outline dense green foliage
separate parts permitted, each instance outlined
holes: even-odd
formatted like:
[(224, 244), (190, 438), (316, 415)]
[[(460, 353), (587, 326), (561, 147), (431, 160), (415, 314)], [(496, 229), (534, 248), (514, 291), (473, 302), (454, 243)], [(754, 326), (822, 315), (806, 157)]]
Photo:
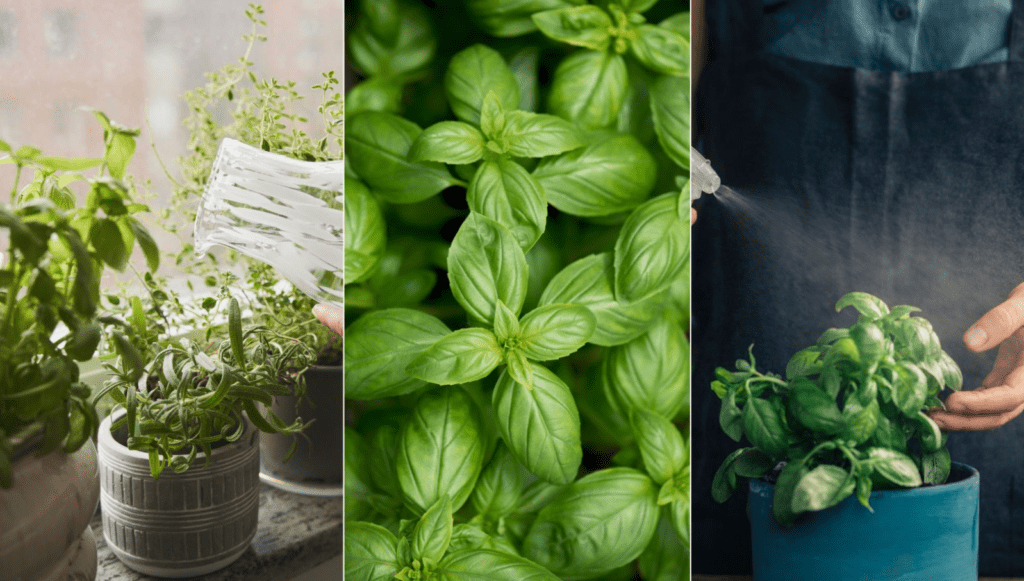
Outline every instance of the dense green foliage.
[[(101, 293), (100, 281), (105, 267), (124, 270), (136, 244), (141, 249), (150, 269), (156, 269), (160, 258), (152, 236), (135, 215), (149, 209), (136, 201), (135, 185), (124, 172), (134, 152), (138, 131), (119, 126), (98, 110), (94, 114), (104, 129), (104, 155), (100, 158), (61, 158), (44, 156), (39, 149), (27, 145), (16, 149), (0, 140), (0, 164), (14, 164), (15, 174), (8, 203), (0, 206), (0, 227), (8, 236), (0, 261), (0, 487), (12, 485), (15, 447), (42, 433), (44, 442), (34, 453), (46, 454), (62, 447), (69, 452), (79, 449), (96, 431), (100, 420), (90, 400), (91, 390), (79, 380), (79, 362), (91, 360), (98, 348), (107, 318), (100, 309)], [(85, 190), (84, 204), (77, 203), (76, 188)], [(32, 176), (27, 185), (19, 189), (22, 177)], [(94, 175), (82, 173), (98, 167)]]
[[(222, 442), (234, 442), (243, 432), (245, 415), (255, 428), (266, 433), (299, 434), (305, 426), (300, 418), (288, 426), (269, 409), (274, 396), (304, 396), (303, 373), (316, 358), (314, 348), (261, 326), (243, 329), (241, 310), (237, 299), (226, 297), (228, 308), (227, 338), (214, 349), (182, 337), (153, 340), (147, 337), (144, 317), (137, 317), (124, 326), (130, 335), (115, 330), (112, 341), (119, 356), (116, 362), (104, 364), (111, 376), (96, 397), (109, 394), (126, 413), (112, 424), (111, 431), (126, 425), (126, 446), (149, 454), (151, 474), (156, 479), (167, 466), (178, 473), (187, 470), (201, 451), (209, 465), (212, 447)], [(130, 337), (143, 338), (140, 351)], [(135, 310), (141, 309), (139, 300), (134, 299)]]
[(945, 446), (946, 437), (924, 411), (942, 404), (937, 395), (945, 386), (958, 391), (962, 385), (962, 375), (956, 363), (942, 349), (929, 321), (909, 315), (918, 308), (903, 305), (890, 308), (878, 298), (866, 293), (853, 292), (838, 300), (837, 311), (852, 305), (861, 315), (851, 328), (825, 330), (817, 343), (794, 354), (787, 365), (785, 377), (757, 371), (752, 347), (749, 360), (738, 360), (734, 372), (719, 367), (712, 388), (723, 400), (719, 422), (725, 433), (738, 442), (745, 435), (752, 446), (735, 451), (726, 459), (714, 477), (712, 494), (721, 503), (734, 492), (740, 479), (762, 477), (780, 462), (786, 462), (777, 480), (773, 511), (778, 522), (789, 525), (803, 511), (827, 509), (855, 493), (863, 505), (870, 509), (869, 497), (873, 488), (906, 488), (945, 482), (950, 470), (950, 455)]
[(353, 418), (346, 432), (346, 578), (356, 580), (425, 579), (633, 579), (638, 567), (644, 579), (679, 580), (688, 576), (689, 502), (688, 424), (689, 208), (688, 14), (679, 2), (459, 1), (433, 3), (362, 1), (350, 11), (349, 57), (363, 78), (346, 96), (346, 393)]

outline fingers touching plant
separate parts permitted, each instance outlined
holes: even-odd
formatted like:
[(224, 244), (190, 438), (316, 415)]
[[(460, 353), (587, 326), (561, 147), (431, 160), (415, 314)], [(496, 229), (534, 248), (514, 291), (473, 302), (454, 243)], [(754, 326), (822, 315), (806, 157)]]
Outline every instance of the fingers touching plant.
[(903, 305), (892, 308), (868, 293), (854, 292), (842, 297), (836, 305), (837, 311), (852, 305), (860, 314), (857, 322), (847, 329), (827, 329), (816, 344), (798, 352), (788, 362), (785, 377), (757, 371), (752, 349), (749, 360), (738, 360), (734, 372), (719, 367), (712, 388), (722, 400), (720, 423), (723, 430), (737, 442), (745, 435), (753, 447), (739, 449), (728, 457), (715, 475), (712, 493), (722, 503), (735, 491), (738, 479), (762, 477), (780, 462), (786, 462), (777, 480), (773, 509), (777, 521), (790, 525), (801, 512), (825, 509), (854, 494), (870, 510), (869, 495), (873, 488), (906, 488), (945, 482), (950, 470), (950, 456), (939, 428), (923, 411), (942, 404), (937, 395), (945, 386), (957, 391), (962, 385), (962, 375), (954, 361), (942, 350), (938, 338), (926, 319), (909, 316), (919, 308)]

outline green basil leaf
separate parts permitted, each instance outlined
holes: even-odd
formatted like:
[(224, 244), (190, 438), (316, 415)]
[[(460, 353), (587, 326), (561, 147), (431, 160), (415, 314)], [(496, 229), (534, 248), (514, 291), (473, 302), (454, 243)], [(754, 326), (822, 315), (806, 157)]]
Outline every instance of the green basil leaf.
[(505, 114), (500, 101), (494, 91), (489, 91), (485, 97), (482, 106), (480, 114), (480, 127), (484, 135), (491, 138), (498, 137), (505, 126)]
[(631, 211), (647, 199), (654, 187), (657, 174), (657, 165), (653, 157), (633, 135), (609, 133), (591, 134), (587, 146), (558, 157), (542, 160), (533, 174), (543, 188), (549, 202), (560, 210), (575, 216), (588, 217), (610, 216)]
[(896, 373), (896, 380), (893, 384), (893, 394), (894, 402), (906, 416), (913, 417), (919, 412), (927, 396), (927, 378), (918, 366), (911, 363), (894, 364), (893, 369)]
[(569, 303), (586, 306), (595, 315), (596, 326), (589, 342), (602, 346), (611, 346), (624, 344), (643, 334), (663, 310), (664, 303), (659, 296), (636, 303), (626, 303), (617, 301), (613, 292), (614, 276), (614, 263), (612, 253), (604, 253), (585, 257), (570, 264), (552, 278), (542, 294), (539, 302), (540, 306)]
[(755, 448), (747, 448), (744, 453), (739, 455), (735, 460), (734, 471), (737, 476), (748, 478), (760, 478), (773, 469), (776, 465), (775, 461), (769, 456), (760, 451)]
[(347, 284), (357, 283), (368, 279), (383, 257), (386, 245), (386, 227), (381, 209), (365, 185), (357, 180), (347, 180), (345, 196), (345, 279)]
[(810, 347), (800, 351), (793, 355), (787, 364), (786, 369), (786, 377), (790, 381), (811, 375), (818, 375), (822, 370), (823, 366), (820, 356), (820, 350), (816, 347)]
[[(368, 439), (368, 452), (364, 453), (370, 480), (375, 487), (390, 496), (400, 497), (400, 489), (397, 479), (395, 460), (398, 443), (398, 431), (395, 427), (385, 424), (374, 430)], [(369, 462), (370, 457), (373, 461)]]
[(617, 0), (622, 9), (628, 13), (640, 13), (645, 12), (655, 5), (659, 0)]
[(469, 328), (456, 331), (440, 339), (411, 361), (405, 371), (411, 376), (429, 383), (444, 385), (467, 383), (484, 378), (502, 362), (503, 354), (493, 333), (486, 329)]
[[(420, 76), (428, 67), (436, 54), (436, 40), (427, 12), (420, 6), (404, 2), (386, 3), (377, 1), (370, 4), (392, 4), (396, 13), (388, 26), (374, 18), (362, 18), (348, 36), (347, 54), (359, 69), (371, 77), (380, 77), (410, 80)], [(364, 9), (363, 14), (373, 14)]]
[(675, 531), (669, 517), (663, 511), (654, 536), (650, 543), (639, 558), (638, 565), (645, 581), (679, 581), (681, 576), (686, 579), (685, 572), (690, 571), (689, 543), (683, 541)]
[(759, 398), (749, 400), (743, 410), (744, 430), (747, 437), (753, 445), (767, 454), (776, 457), (782, 454), (788, 447), (787, 431), (783, 425), (780, 410), (771, 401)]
[(724, 433), (738, 443), (743, 436), (743, 413), (737, 405), (736, 400), (736, 390), (729, 390), (722, 399), (722, 404), (719, 415), (719, 423)]
[(396, 459), (398, 478), (407, 506), (419, 515), (446, 495), (450, 496), (452, 509), (456, 511), (466, 502), (482, 469), (484, 456), (484, 429), (475, 404), (465, 391), (457, 387), (442, 387), (426, 392), (417, 402), (401, 434)]
[(437, 566), (434, 571), (440, 581), (560, 581), (557, 577), (539, 565), (521, 557), (504, 552), (488, 549), (466, 549), (449, 553)]
[(518, 109), (520, 102), (520, 89), (514, 75), (500, 54), (493, 49), (481, 44), (476, 44), (458, 53), (452, 58), (443, 80), (444, 89), (451, 109), (458, 119), (478, 126), (481, 121), (481, 111), (485, 98), (489, 92), (493, 92), (498, 99), (503, 111), (512, 111)]
[(563, 579), (590, 579), (625, 565), (638, 557), (653, 537), (658, 522), (657, 487), (646, 475), (630, 468), (611, 468), (592, 473), (567, 486), (551, 503), (541, 510), (523, 542), (522, 552), (525, 557), (542, 565)]
[(426, 386), (424, 381), (410, 377), (405, 370), (407, 365), (423, 351), (443, 337), (451, 333), (450, 329), (435, 317), (411, 309), (389, 309), (364, 315), (346, 329), (345, 353), (346, 398), (361, 400), (377, 399), (414, 392)]
[(548, 361), (565, 357), (581, 348), (590, 338), (596, 325), (596, 319), (587, 307), (580, 305), (558, 304), (539, 307), (525, 316), (520, 323), (521, 329), (519, 336), (520, 349), (527, 358), (537, 361)]
[(853, 493), (855, 486), (855, 479), (845, 470), (836, 466), (828, 465), (822, 465), (815, 468), (803, 476), (798, 483), (794, 492), (792, 502), (792, 508), (795, 513), (799, 513), (810, 510), (822, 510), (835, 505)]
[(514, 511), (519, 501), (523, 482), (522, 472), (514, 457), (505, 445), (499, 442), (490, 461), (483, 470), (471, 495), (470, 499), (477, 513), (496, 520)]
[(917, 434), (919, 438), (923, 452), (928, 453), (938, 451), (943, 445), (942, 434), (936, 423), (928, 416), (925, 413), (918, 411), (915, 417), (916, 422), (918, 426)]
[(524, 252), (528, 251), (542, 235), (546, 226), (547, 206), (544, 192), (533, 176), (517, 163), (508, 159), (501, 158), (497, 160), (484, 162), (477, 170), (469, 186), (467, 193), (467, 201), (471, 210), (492, 219), (508, 229)]
[(446, 188), (459, 183), (442, 164), (434, 162), (411, 162), (408, 158), (410, 148), (423, 131), (416, 124), (396, 115), (382, 112), (364, 112), (351, 117), (346, 122), (346, 151), (349, 163), (368, 186), (389, 202), (398, 204), (415, 203), (435, 195)]
[(499, 433), (514, 457), (532, 473), (551, 483), (562, 484), (570, 482), (575, 478), (582, 459), (579, 412), (569, 388), (552, 372), (538, 364), (530, 363), (534, 378), (532, 390), (512, 380), (507, 370), (500, 375), (493, 393), (493, 410)]
[(634, 434), (648, 475), (659, 485), (664, 483), (681, 471), (687, 462), (687, 452), (682, 435), (672, 422), (660, 415), (643, 409), (634, 409), (630, 418)]
[(387, 528), (368, 522), (346, 522), (344, 540), (345, 546), (345, 578), (354, 581), (383, 581), (393, 579), (400, 569), (397, 550), (398, 539)]
[(963, 378), (962, 373), (959, 367), (956, 363), (944, 350), (939, 357), (943, 372), (943, 385), (953, 390), (961, 390), (963, 383)]
[(94, 314), (99, 297), (99, 282), (96, 277), (92, 258), (78, 234), (74, 229), (68, 228), (59, 236), (67, 245), (73, 253), (76, 267), (75, 279), (73, 285), (73, 299), (75, 311), (80, 314), (90, 317)]
[(512, 379), (527, 389), (532, 391), (534, 384), (534, 376), (533, 369), (529, 361), (523, 353), (519, 349), (514, 349), (507, 352), (506, 358), (507, 362), (507, 372)]
[(835, 308), (837, 312), (848, 306), (853, 306), (860, 314), (873, 320), (881, 318), (888, 314), (889, 310), (886, 304), (876, 297), (864, 292), (852, 292), (841, 297), (837, 303)]
[(127, 222), (145, 257), (148, 269), (152, 272), (158, 271), (160, 260), (160, 256), (158, 247), (156, 242), (152, 236), (142, 223), (133, 218), (129, 218)]
[(644, 65), (657, 73), (682, 76), (689, 74), (689, 43), (683, 36), (668, 28), (647, 24), (635, 28), (636, 38), (631, 41), (630, 48), (633, 55)]
[(504, 124), (499, 139), (507, 148), (508, 153), (513, 157), (536, 158), (555, 155), (582, 147), (585, 143), (582, 136), (575, 126), (563, 119), (552, 115), (533, 113), (515, 110), (508, 110), (504, 115)]
[(939, 340), (930, 322), (920, 317), (913, 317), (895, 321), (889, 326), (894, 335), (897, 351), (913, 361), (937, 360), (942, 352)]
[(426, 128), (417, 138), (410, 149), (409, 158), (415, 162), (440, 162), (453, 165), (460, 164), (471, 164), (481, 159), (484, 153), (485, 138), (478, 129), (466, 123), (455, 121), (443, 121)]
[(118, 179), (122, 179), (136, 148), (135, 135), (116, 130), (110, 134), (104, 159), (111, 176)]
[(102, 335), (102, 330), (100, 324), (94, 321), (84, 321), (75, 329), (65, 345), (66, 352), (75, 360), (84, 362), (92, 359), (100, 342)]
[(496, 308), (494, 324), (494, 333), (499, 343), (504, 344), (507, 340), (518, 337), (520, 333), (520, 324), (514, 313), (502, 302), (499, 300)]
[(810, 380), (798, 379), (790, 382), (789, 403), (789, 409), (795, 419), (810, 430), (827, 435), (834, 435), (842, 431), (844, 423), (836, 401)]
[(400, 113), (402, 106), (402, 95), (403, 87), (401, 83), (392, 78), (384, 77), (372, 77), (361, 81), (353, 87), (345, 96), (345, 113), (349, 116), (353, 116), (358, 113), (368, 111), (376, 111), (392, 113)]
[(680, 219), (676, 210), (677, 194), (666, 194), (646, 202), (633, 211), (623, 226), (615, 245), (615, 295), (621, 300), (631, 302), (639, 301), (663, 291), (683, 273), (689, 254), (689, 223)]
[(540, 12), (533, 14), (532, 19), (539, 30), (551, 39), (572, 45), (603, 51), (609, 47), (610, 39), (610, 31), (614, 27), (609, 14), (597, 6), (587, 5), (575, 7), (563, 8), (556, 10)]
[(528, 270), (524, 253), (509, 230), (495, 221), (476, 213), (471, 213), (454, 237), (448, 256), (448, 270), (450, 286), (455, 297), (472, 318), (493, 325), (495, 306), (500, 299), (515, 315), (519, 312), (525, 299), (528, 276)]
[(655, 130), (659, 143), (671, 159), (682, 168), (686, 169), (690, 168), (690, 130), (691, 122), (690, 99), (690, 77), (666, 75), (655, 80), (650, 86), (649, 92), (651, 112)]
[(930, 484), (941, 484), (946, 482), (950, 472), (951, 466), (950, 452), (944, 447), (936, 451), (923, 453), (921, 459), (923, 481)]
[(638, 338), (623, 345), (609, 348), (603, 362), (602, 380), (608, 384), (624, 409), (646, 409), (656, 412), (665, 417), (674, 417), (687, 402), (689, 387), (689, 347), (684, 330), (678, 322), (665, 317), (653, 324), (649, 330)]
[(869, 440), (872, 445), (891, 449), (900, 452), (907, 453), (907, 436), (896, 422), (893, 421), (883, 413), (880, 413), (878, 417), (878, 423), (874, 432)]
[(918, 487), (923, 483), (917, 466), (909, 456), (893, 450), (875, 447), (867, 450), (868, 455), (874, 470), (892, 484), (906, 488)]
[(531, 17), (535, 13), (568, 6), (585, 4), (587, 0), (467, 0), (466, 4), (470, 13), (474, 19), (488, 34), (499, 37), (512, 37), (519, 36), (535, 31), (536, 27)]
[(773, 500), (773, 513), (777, 522), (783, 526), (790, 526), (795, 521), (797, 514), (793, 507), (793, 501), (797, 487), (809, 470), (803, 461), (789, 461), (783, 468), (776, 482), (775, 493)]
[(564, 59), (556, 69), (548, 99), (549, 112), (574, 122), (586, 130), (607, 128), (613, 126), (617, 121), (628, 91), (628, 78), (625, 60), (619, 55), (596, 51), (584, 50), (575, 53)]
[(880, 413), (878, 401), (873, 399), (868, 405), (863, 405), (852, 396), (846, 400), (842, 413), (844, 425), (839, 437), (846, 440), (851, 440), (859, 444), (868, 440), (876, 430)]
[(115, 222), (108, 218), (100, 218), (93, 222), (89, 235), (89, 241), (96, 250), (98, 257), (106, 264), (119, 271), (123, 270), (127, 266), (129, 253), (120, 230)]
[(417, 523), (413, 531), (411, 548), (413, 557), (422, 561), (427, 560), (437, 562), (442, 558), (447, 550), (452, 537), (453, 523), (451, 500), (447, 495), (443, 495), (439, 500), (426, 511)]
[(487, 534), (476, 525), (463, 523), (455, 525), (449, 549), (449, 554), (470, 550), (485, 550), (501, 552), (518, 557), (518, 551), (505, 536), (492, 536)]

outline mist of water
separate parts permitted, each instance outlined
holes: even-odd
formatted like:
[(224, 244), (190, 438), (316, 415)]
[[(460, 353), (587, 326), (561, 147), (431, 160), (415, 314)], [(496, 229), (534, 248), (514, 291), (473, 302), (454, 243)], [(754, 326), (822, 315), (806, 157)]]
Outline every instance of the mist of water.
[[(1005, 212), (985, 212), (986, 222), (966, 216), (961, 207), (924, 208), (894, 200), (868, 208), (846, 201), (837, 203), (798, 196), (774, 196), (770, 190), (736, 190), (724, 185), (713, 196), (721, 211), (724, 236), (742, 236), (763, 255), (762, 261), (783, 273), (772, 276), (772, 285), (821, 285), (817, 292), (834, 293), (833, 301), (850, 291), (862, 291), (877, 295), (890, 305), (909, 304), (922, 308), (919, 314), (931, 322), (947, 350), (965, 371), (965, 387), (976, 387), (990, 370), (995, 351), (979, 355), (965, 349), (961, 335), (986, 311), (1003, 301), (1016, 284), (1024, 280), (1022, 247), (1016, 229), (999, 227), (1002, 219), (1010, 225), (1021, 210), (1007, 207)], [(839, 322), (845, 327), (855, 321), (854, 315), (848, 313)], [(793, 283), (785, 273), (793, 273)]]

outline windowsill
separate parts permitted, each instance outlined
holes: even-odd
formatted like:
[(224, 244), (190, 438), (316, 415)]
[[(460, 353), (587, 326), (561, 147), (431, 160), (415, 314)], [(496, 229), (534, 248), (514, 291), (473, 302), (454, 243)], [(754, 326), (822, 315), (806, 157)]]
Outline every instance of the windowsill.
[[(262, 483), (260, 494), (260, 509), (257, 532), (247, 551), (236, 561), (226, 568), (199, 578), (204, 581), (289, 581), (333, 559), (338, 559), (337, 575), (328, 578), (340, 579), (342, 574), (340, 560), (343, 549), (343, 511), (344, 501), (342, 497), (324, 498), (290, 494)], [(155, 579), (125, 567), (107, 546), (103, 536), (102, 526), (98, 510), (91, 523), (98, 549), (98, 564), (97, 581), (141, 581)]]

